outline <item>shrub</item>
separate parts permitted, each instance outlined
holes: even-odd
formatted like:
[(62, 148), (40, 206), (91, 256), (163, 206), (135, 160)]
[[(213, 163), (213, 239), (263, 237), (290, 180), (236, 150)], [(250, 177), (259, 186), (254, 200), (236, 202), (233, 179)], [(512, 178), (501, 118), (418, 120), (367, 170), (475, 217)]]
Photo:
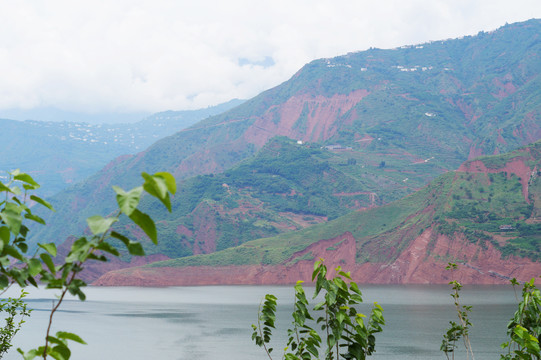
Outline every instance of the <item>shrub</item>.
[[(295, 299), (292, 328), (288, 330), (288, 340), (284, 356), (288, 360), (294, 360), (318, 358), (320, 351), (324, 348), (324, 359), (364, 359), (375, 351), (375, 334), (382, 331), (382, 327), (385, 323), (381, 306), (375, 303), (367, 323), (364, 322), (365, 315), (357, 312), (355, 305), (362, 303), (362, 294), (355, 282), (351, 281), (350, 274), (343, 271), (340, 267), (336, 267), (336, 276), (331, 279), (327, 279), (327, 269), (322, 261), (316, 261), (312, 278), (315, 283), (314, 300), (318, 295), (323, 294), (323, 301), (314, 306), (313, 311), (319, 314), (313, 325), (314, 318), (309, 310), (309, 303), (300, 280), (295, 287)], [(264, 348), (270, 360), (273, 349), (267, 346), (272, 338), (272, 330), (275, 326), (277, 298), (268, 294), (260, 307), (257, 325), (252, 325), (253, 331), (252, 338), (257, 345)], [(319, 325), (322, 335), (316, 330), (315, 325)], [(346, 281), (350, 281), (349, 286)]]
[[(81, 237), (74, 241), (68, 254), (60, 264), (55, 264), (52, 259), (58, 256), (55, 243), (38, 243), (36, 252), (32, 256), (28, 256), (29, 245), (27, 241), (28, 228), (26, 222), (33, 222), (45, 225), (45, 221), (32, 212), (28, 202), (39, 204), (50, 210), (54, 209), (48, 202), (30, 193), (40, 187), (30, 175), (15, 170), (7, 174), (5, 183), (0, 182), (0, 193), (5, 200), (0, 202), (0, 291), (15, 283), (22, 287), (30, 285), (37, 286), (38, 279), (48, 289), (60, 290), (57, 301), (51, 311), (45, 337), (45, 344), (28, 352), (18, 349), (26, 360), (41, 357), (45, 360), (49, 355), (55, 359), (67, 360), (72, 355), (67, 342), (72, 341), (86, 343), (74, 333), (59, 331), (53, 336), (50, 332), (53, 317), (68, 292), (84, 301), (86, 297), (82, 289), (87, 285), (78, 277), (86, 262), (92, 260), (107, 261), (106, 255), (120, 257), (120, 253), (115, 244), (123, 243), (130, 255), (140, 256), (145, 254), (142, 245), (139, 241), (131, 240), (112, 228), (119, 221), (121, 216), (126, 217), (144, 232), (152, 242), (157, 243), (156, 225), (150, 217), (137, 208), (144, 192), (158, 199), (171, 212), (170, 194), (174, 194), (176, 190), (175, 179), (169, 173), (143, 174), (144, 184), (129, 191), (114, 186), (118, 208), (115, 214), (105, 218), (98, 215), (87, 218), (87, 222), (91, 235)], [(13, 303), (22, 310), (22, 315), (27, 316), (26, 309), (20, 297), (18, 302), (8, 302), (7, 308), (10, 315), (4, 328), (7, 332), (3, 340), (9, 344), (13, 335), (17, 332), (20, 326), (10, 325), (10, 318), (14, 317)]]

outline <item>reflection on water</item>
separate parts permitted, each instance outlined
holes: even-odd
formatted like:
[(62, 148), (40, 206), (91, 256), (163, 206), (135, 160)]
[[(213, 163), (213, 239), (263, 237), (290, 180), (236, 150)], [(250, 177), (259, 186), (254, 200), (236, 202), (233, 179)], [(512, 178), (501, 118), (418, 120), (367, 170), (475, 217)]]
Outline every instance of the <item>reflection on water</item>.
[[(117, 360), (160, 359), (176, 360), (195, 359), (207, 360), (224, 359), (249, 360), (266, 358), (266, 353), (251, 342), (251, 326), (256, 320), (259, 303), (266, 293), (274, 293), (278, 298), (279, 310), (274, 345), (277, 359), (282, 358), (278, 350), (284, 348), (287, 338), (285, 329), (289, 326), (293, 299), (293, 288), (288, 286), (216, 286), (208, 287), (140, 288), (87, 288), (87, 301), (67, 300), (55, 317), (53, 333), (59, 330), (76, 332), (90, 345), (72, 345), (74, 360), (113, 359)], [(451, 320), (456, 320), (449, 288), (445, 286), (364, 286), (363, 293), (365, 302), (359, 310), (368, 314), (372, 302), (377, 301), (383, 306), (387, 324), (377, 338), (375, 360), (416, 359), (444, 359), (444, 355), (439, 351), (442, 335)], [(513, 290), (507, 286), (477, 286), (463, 288), (461, 302), (475, 307), (471, 316), (474, 325), (471, 337), (476, 360), (499, 359), (499, 346), (506, 338), (506, 325), (516, 306)], [(21, 359), (15, 348), (20, 347), (26, 350), (41, 345), (54, 296), (50, 292), (33, 291), (28, 298), (29, 306), (34, 309), (31, 317), (17, 336), (15, 346), (5, 359)], [(465, 357), (458, 353), (457, 359)], [(14, 288), (12, 296), (18, 293)]]

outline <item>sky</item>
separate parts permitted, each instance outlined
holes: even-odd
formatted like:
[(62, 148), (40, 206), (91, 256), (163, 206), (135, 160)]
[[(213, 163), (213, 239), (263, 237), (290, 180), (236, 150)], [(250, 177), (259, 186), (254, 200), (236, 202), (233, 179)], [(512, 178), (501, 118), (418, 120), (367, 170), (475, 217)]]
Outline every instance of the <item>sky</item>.
[(541, 1), (537, 0), (283, 0), (191, 0), (96, 0), (90, 1), (68, 0), (0, 0), (0, 114), (15, 110), (28, 111), (50, 108), (83, 113), (150, 113), (167, 110), (197, 109), (225, 102), (233, 98), (248, 99), (287, 80), (305, 64), (315, 59), (337, 56), (374, 47), (387, 48), (476, 34), (480, 31), (489, 31), (510, 23), (541, 17)]

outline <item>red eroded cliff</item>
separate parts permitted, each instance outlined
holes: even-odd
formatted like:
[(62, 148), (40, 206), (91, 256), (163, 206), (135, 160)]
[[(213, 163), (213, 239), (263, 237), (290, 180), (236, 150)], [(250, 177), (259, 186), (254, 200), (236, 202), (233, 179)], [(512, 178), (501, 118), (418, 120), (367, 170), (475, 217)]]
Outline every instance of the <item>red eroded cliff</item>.
[[(464, 284), (505, 284), (512, 277), (525, 281), (541, 274), (541, 264), (527, 259), (512, 257), (502, 259), (499, 251), (489, 244), (486, 250), (461, 238), (451, 239), (442, 235), (434, 236), (430, 227), (416, 238), (400, 256), (390, 263), (367, 263), (359, 264), (355, 263), (356, 243), (351, 233), (345, 233), (335, 238), (323, 240), (313, 244), (281, 264), (272, 266), (264, 265), (225, 266), (215, 267), (205, 266), (173, 268), (169, 267), (153, 268), (130, 268), (109, 272), (95, 281), (93, 285), (110, 286), (174, 286), (197, 285), (227, 285), (240, 284), (251, 285), (292, 284), (299, 280), (310, 282), (314, 259), (323, 258), (330, 269), (339, 266), (352, 273), (353, 280), (359, 283), (388, 284), (445, 284), (452, 280), (457, 280)], [(444, 269), (448, 262), (438, 259), (454, 259), (461, 263), (458, 270), (451, 273)], [(314, 257), (310, 260), (297, 260), (302, 256), (308, 254)], [(430, 242), (432, 251), (426, 251)]]
[[(307, 94), (296, 95), (290, 98), (283, 104), (269, 108), (263, 116), (257, 119), (244, 135), (245, 140), (262, 147), (269, 138), (278, 135), (287, 136), (291, 138), (306, 141), (323, 141), (331, 137), (338, 131), (338, 127), (335, 123), (365, 97), (370, 93), (362, 88), (346, 95), (342, 94), (337, 94), (330, 98), (320, 95), (314, 96)], [(352, 113), (348, 120), (352, 122), (355, 117)], [(279, 122), (272, 121), (279, 114)]]

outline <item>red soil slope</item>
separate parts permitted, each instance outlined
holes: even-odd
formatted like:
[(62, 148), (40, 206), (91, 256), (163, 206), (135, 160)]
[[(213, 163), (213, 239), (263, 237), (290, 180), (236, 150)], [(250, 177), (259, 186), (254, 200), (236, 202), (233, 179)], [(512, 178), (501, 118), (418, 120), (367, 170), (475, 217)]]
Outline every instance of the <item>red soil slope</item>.
[[(513, 257), (501, 259), (500, 253), (489, 244), (487, 250), (459, 238), (451, 239), (445, 236), (437, 236), (432, 252), (427, 255), (427, 244), (433, 240), (432, 229), (427, 229), (411, 243), (409, 247), (392, 263), (372, 263), (356, 264), (355, 259), (356, 247), (355, 240), (349, 232), (332, 239), (321, 240), (301, 252), (294, 255), (292, 259), (309, 253), (315, 258), (324, 258), (329, 268), (340, 266), (352, 273), (353, 280), (362, 283), (387, 284), (443, 284), (455, 279), (464, 284), (505, 284), (512, 276), (523, 282), (541, 274), (541, 264), (526, 259)], [(314, 260), (293, 261), (290, 259), (281, 264), (274, 266), (254, 265), (211, 267), (207, 266), (174, 268), (131, 268), (109, 272), (97, 280), (94, 285), (122, 286), (163, 286), (257, 284), (291, 284), (299, 280), (310, 281)], [(439, 258), (452, 258), (463, 261), (465, 265), (460, 265), (458, 270), (451, 273), (444, 269), (447, 263)]]

